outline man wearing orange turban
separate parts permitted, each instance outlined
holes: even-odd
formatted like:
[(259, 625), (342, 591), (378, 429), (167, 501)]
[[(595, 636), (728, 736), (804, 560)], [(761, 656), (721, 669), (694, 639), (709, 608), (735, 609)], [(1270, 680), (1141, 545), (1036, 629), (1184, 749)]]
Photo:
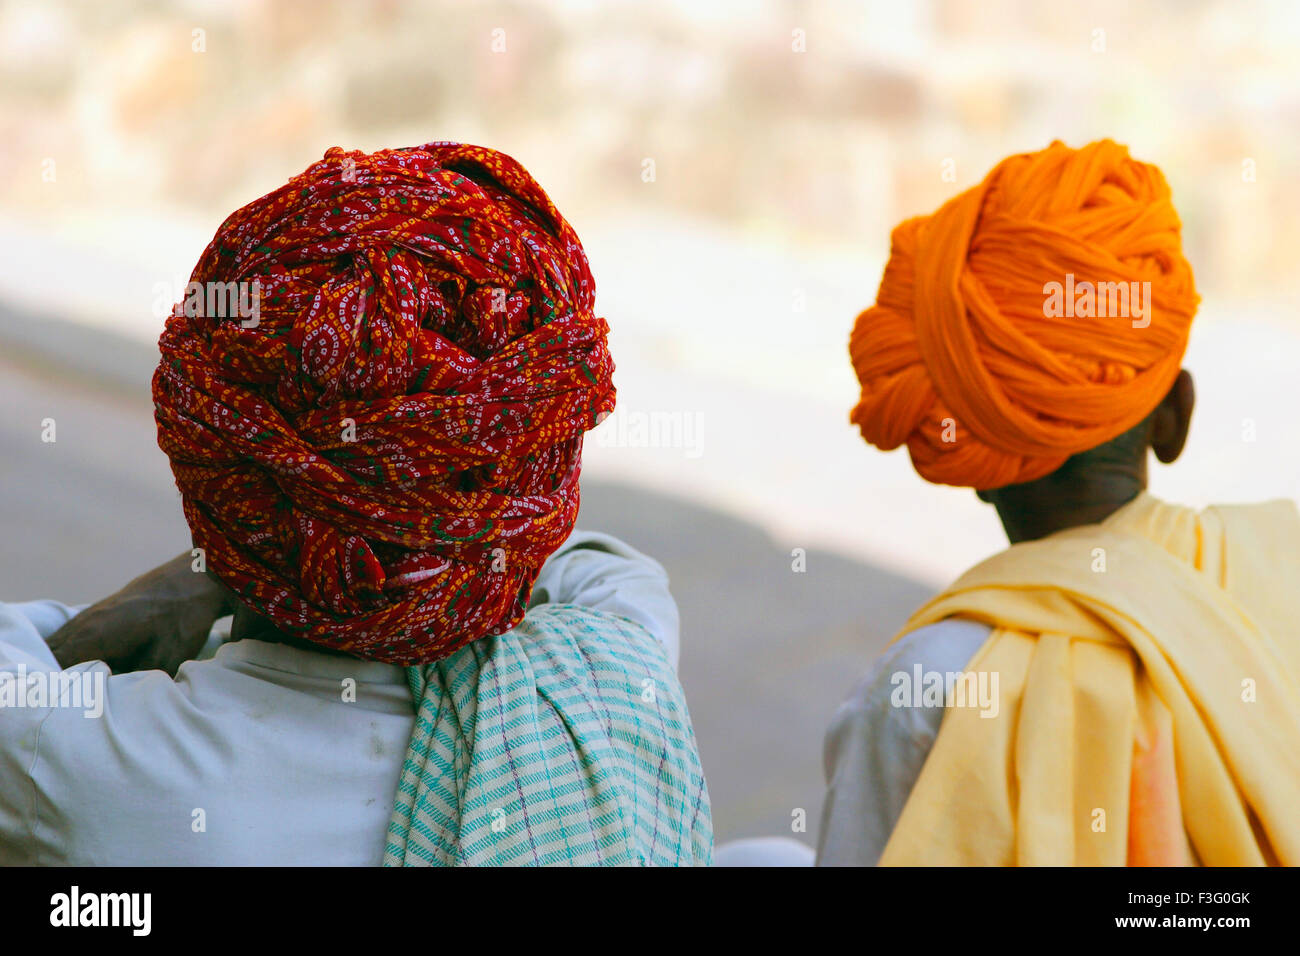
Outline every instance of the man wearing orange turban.
[(1300, 639), (1293, 623), (1300, 618), (1300, 516), (1292, 502), (1210, 508), (1200, 513), (1156, 500), (1145, 491), (1148, 448), (1164, 463), (1179, 456), (1188, 432), (1194, 388), (1181, 363), (1198, 300), (1167, 183), (1157, 167), (1131, 159), (1125, 147), (1105, 139), (1074, 150), (1057, 141), (1043, 151), (1007, 157), (976, 187), (897, 227), (875, 305), (858, 316), (849, 344), (862, 395), (851, 416), (867, 441), (886, 451), (906, 443), (916, 470), (928, 481), (971, 488), (996, 507), (1013, 546), (972, 569), (912, 617), (834, 720), (827, 739), (828, 790), (819, 857), (821, 863), (1000, 865), (1300, 864)]

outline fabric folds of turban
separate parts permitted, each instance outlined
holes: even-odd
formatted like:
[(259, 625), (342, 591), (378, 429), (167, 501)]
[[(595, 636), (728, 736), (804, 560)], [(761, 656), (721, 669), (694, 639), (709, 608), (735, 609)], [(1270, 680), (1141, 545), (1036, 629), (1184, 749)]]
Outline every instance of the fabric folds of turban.
[(178, 306), (165, 324), (153, 389), (160, 445), (171, 463), (195, 543), (218, 578), (285, 632), (368, 659), (407, 664), (436, 661), (476, 638), (507, 631), (523, 618), (537, 571), (572, 530), (577, 510), (582, 435), (615, 405), (606, 323), (593, 314), (594, 284), (578, 237), (523, 166), (499, 152), (467, 145), (436, 143), (369, 154), (335, 149), (283, 187), (237, 211), (224, 222), (194, 270), (189, 289), (236, 288), (255, 309), (213, 309), (212, 301)]
[[(1180, 222), (1159, 168), (1132, 159), (1125, 147), (1105, 139), (1074, 150), (1057, 141), (1040, 152), (1010, 156), (997, 165), (981, 184), (953, 198), (932, 215), (906, 220), (895, 228), (876, 303), (858, 317), (850, 339), (850, 355), (861, 386), (861, 399), (850, 416), (867, 441), (887, 451), (906, 443), (916, 470), (930, 482), (986, 489), (1030, 481), (1055, 471), (1071, 455), (1096, 447), (1139, 423), (1161, 402), (1177, 376), (1198, 301), (1191, 269), (1181, 251)], [(1077, 290), (1078, 300), (1049, 307), (1049, 289)], [(1146, 301), (1125, 303), (1119, 292), (1150, 290)], [(1097, 290), (1092, 306), (1086, 303), (1085, 285)]]

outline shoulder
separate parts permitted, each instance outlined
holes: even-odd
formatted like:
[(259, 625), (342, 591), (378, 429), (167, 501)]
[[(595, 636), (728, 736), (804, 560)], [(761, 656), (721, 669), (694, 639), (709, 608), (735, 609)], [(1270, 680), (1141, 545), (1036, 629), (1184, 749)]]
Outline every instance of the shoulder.
[(826, 734), (825, 754), (828, 776), (834, 776), (836, 766), (855, 755), (868, 759), (878, 772), (894, 774), (914, 765), (918, 772), (939, 730), (944, 711), (943, 706), (926, 706), (920, 695), (894, 693), (902, 687), (924, 686), (926, 674), (961, 672), (990, 635), (990, 627), (976, 622), (958, 619), (948, 619), (908, 633), (886, 649), (837, 709)]
[(886, 648), (843, 703), (837, 716), (883, 715), (901, 709), (889, 706), (890, 690), (904, 677), (911, 679), (919, 668), (921, 673), (961, 671), (988, 638), (992, 629), (983, 623), (957, 618), (950, 618), (911, 631)]
[(818, 858), (821, 865), (875, 865), (920, 773), (939, 730), (944, 714), (943, 705), (929, 706), (911, 694), (894, 696), (896, 686), (924, 681), (925, 673), (962, 671), (990, 635), (986, 625), (958, 619), (949, 619), (909, 632), (886, 649), (836, 711), (826, 735), (824, 756), (827, 783)]
[(530, 605), (530, 614), (549, 605), (573, 605), (605, 613), (640, 626), (661, 643), (675, 668), (679, 654), (679, 614), (669, 586), (668, 575), (660, 564), (618, 539), (606, 534), (575, 531), (562, 547), (547, 561), (537, 579)]
[(570, 661), (574, 666), (592, 670), (625, 670), (633, 672), (674, 673), (674, 668), (664, 644), (643, 622), (608, 609), (569, 603), (537, 605), (529, 609), (522, 622), (501, 638), (508, 638), (514, 648), (530, 657), (543, 657), (552, 662), (558, 658)]

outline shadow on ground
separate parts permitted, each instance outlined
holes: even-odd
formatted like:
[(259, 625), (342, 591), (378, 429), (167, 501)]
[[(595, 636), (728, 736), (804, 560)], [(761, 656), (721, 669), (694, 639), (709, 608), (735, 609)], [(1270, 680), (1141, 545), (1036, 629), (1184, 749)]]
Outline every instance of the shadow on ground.
[(610, 532), (657, 558), (668, 570), (683, 619), (681, 669), (713, 801), (717, 839), (790, 833), (795, 810), (806, 810), (809, 831), (796, 837), (813, 842), (823, 795), (822, 736), (834, 709), (909, 614), (933, 593), (927, 586), (833, 552), (807, 549), (805, 572), (794, 572), (792, 554), (751, 523), (677, 499), (638, 489), (584, 480), (580, 526)]

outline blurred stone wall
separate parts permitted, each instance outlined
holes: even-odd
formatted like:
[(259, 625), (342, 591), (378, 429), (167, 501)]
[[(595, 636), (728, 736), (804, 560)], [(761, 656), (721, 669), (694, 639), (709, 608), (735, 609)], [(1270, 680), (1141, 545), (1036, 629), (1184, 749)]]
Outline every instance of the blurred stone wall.
[[(7, 0), (0, 2), (0, 214), (55, 231), (68, 223), (187, 217), (215, 225), (225, 213), (276, 185), (335, 145), (370, 148), (448, 138), (478, 141), (512, 152), (530, 167), (576, 222), (646, 213), (702, 219), (808, 246), (859, 245), (880, 260), (893, 221), (936, 206), (1008, 152), (1111, 135), (1167, 170), (1188, 229), (1188, 246), (1203, 292), (1248, 299), (1297, 300), (1300, 202), (1287, 171), (1296, 169), (1300, 102), (1300, 7), (1287, 3), (988, 0), (806, 0), (515, 3), (454, 0), (235, 0), (231, 2)], [(654, 181), (645, 182), (646, 159), (654, 162)]]

